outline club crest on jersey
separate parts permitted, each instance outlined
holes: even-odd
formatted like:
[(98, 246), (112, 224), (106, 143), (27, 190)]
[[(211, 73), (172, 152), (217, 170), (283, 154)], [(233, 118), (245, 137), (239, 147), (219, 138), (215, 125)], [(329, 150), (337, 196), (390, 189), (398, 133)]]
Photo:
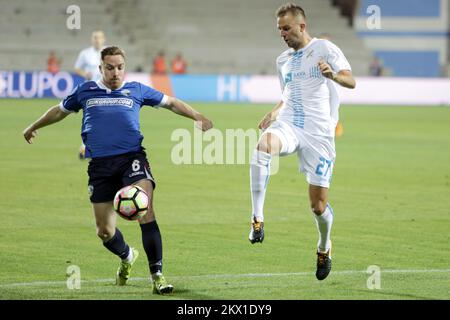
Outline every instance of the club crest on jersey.
[(94, 186), (92, 185), (88, 185), (88, 195), (91, 196), (92, 196), (94, 190)]
[(288, 72), (290, 73), (288, 73), (285, 75), (285, 79), (284, 79), (286, 84), (292, 81), (292, 73)]
[(121, 94), (125, 96), (130, 96), (130, 90), (126, 89), (124, 89), (120, 91)]

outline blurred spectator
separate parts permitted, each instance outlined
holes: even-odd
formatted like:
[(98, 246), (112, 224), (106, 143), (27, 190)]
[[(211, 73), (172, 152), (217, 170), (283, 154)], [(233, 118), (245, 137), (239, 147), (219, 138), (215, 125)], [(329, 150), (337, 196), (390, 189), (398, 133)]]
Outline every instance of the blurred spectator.
[(370, 64), (369, 68), (369, 72), (371, 76), (378, 77), (383, 75), (383, 66), (379, 58), (378, 57), (374, 57), (374, 58)]
[(159, 51), (158, 55), (153, 59), (153, 68), (152, 73), (154, 74), (158, 74), (162, 75), (167, 73), (166, 66), (165, 55), (164, 51)]
[(442, 65), (441, 68), (441, 77), (450, 77), (450, 63), (449, 63)]
[[(97, 30), (92, 33), (91, 38), (91, 42), (92, 46), (82, 50), (79, 54), (74, 67), (76, 73), (81, 76), (85, 78), (86, 81), (97, 81), (101, 80), (102, 76), (99, 68), (101, 60), (101, 50), (103, 50), (105, 42), (105, 36), (104, 32), (100, 30)], [(85, 160), (85, 146), (83, 142), (79, 149), (78, 155), (80, 160)]]
[(53, 50), (51, 50), (49, 56), (47, 60), (47, 71), (53, 74), (59, 73), (61, 64), (61, 59), (58, 58)]
[(105, 39), (104, 31), (99, 30), (92, 32), (91, 38), (91, 42), (92, 46), (88, 48), (82, 50), (79, 54), (77, 60), (75, 64), (75, 72), (79, 75), (83, 77), (87, 80), (91, 80), (96, 81), (101, 79), (101, 74), (99, 69), (100, 61), (101, 51), (104, 47)]
[(187, 64), (181, 53), (178, 53), (171, 63), (171, 69), (172, 73), (177, 74), (186, 74)]
[(332, 2), (333, 6), (338, 6), (340, 9), (341, 15), (346, 16), (348, 20), (348, 24), (351, 28), (353, 26), (353, 22), (355, 14), (356, 11), (359, 4), (359, 0), (333, 0)]

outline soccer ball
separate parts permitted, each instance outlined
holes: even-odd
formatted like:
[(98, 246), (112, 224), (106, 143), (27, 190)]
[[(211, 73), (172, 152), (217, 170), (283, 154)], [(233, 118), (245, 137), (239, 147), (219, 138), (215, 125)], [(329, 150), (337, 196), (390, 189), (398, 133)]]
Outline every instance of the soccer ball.
[(149, 200), (148, 196), (144, 189), (136, 185), (131, 185), (122, 188), (115, 195), (113, 204), (114, 208), (118, 215), (127, 220), (136, 220), (145, 215), (147, 211)]

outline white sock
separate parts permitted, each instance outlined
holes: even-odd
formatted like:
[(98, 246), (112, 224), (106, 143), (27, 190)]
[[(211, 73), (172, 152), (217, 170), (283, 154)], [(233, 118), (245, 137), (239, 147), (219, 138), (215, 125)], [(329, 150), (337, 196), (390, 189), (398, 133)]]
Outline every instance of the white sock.
[(126, 262), (130, 263), (132, 260), (134, 256), (133, 257), (133, 252), (132, 248), (129, 248), (129, 252), (128, 256), (124, 259), (122, 260), (125, 262)]
[(156, 277), (162, 276), (162, 273), (160, 272), (155, 272), (157, 273), (152, 273), (151, 275), (151, 279), (154, 281)]
[(331, 245), (330, 240), (331, 229), (333, 221), (333, 211), (330, 205), (328, 203), (325, 210), (321, 215), (314, 214), (319, 235), (318, 248), (320, 252), (326, 252), (330, 249)]
[(250, 170), (250, 184), (252, 200), (252, 222), (255, 217), (259, 221), (264, 221), (263, 209), (267, 185), (270, 173), (270, 162), (272, 157), (270, 154), (256, 150), (255, 150), (251, 161)]

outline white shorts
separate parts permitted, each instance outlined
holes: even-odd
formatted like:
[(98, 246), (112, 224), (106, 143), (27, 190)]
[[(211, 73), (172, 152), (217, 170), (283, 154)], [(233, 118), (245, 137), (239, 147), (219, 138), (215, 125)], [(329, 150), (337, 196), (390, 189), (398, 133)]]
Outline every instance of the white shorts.
[(329, 188), (331, 182), (334, 164), (336, 156), (335, 149), (334, 138), (330, 137), (316, 136), (310, 134), (301, 129), (281, 120), (277, 120), (270, 125), (264, 132), (274, 134), (280, 139), (282, 146), (280, 156), (285, 156), (297, 152), (299, 160), (299, 170), (305, 174), (307, 182), (312, 185)]

